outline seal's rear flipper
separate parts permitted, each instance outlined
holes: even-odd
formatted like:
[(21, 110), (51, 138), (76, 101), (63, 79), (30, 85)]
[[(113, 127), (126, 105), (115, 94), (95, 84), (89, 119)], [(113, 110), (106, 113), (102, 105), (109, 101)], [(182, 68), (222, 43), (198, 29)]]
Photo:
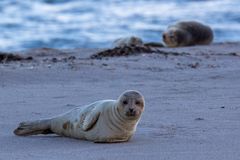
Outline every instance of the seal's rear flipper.
[(48, 119), (44, 120), (40, 120), (29, 122), (23, 122), (19, 124), (18, 129), (17, 127), (14, 131), (14, 134), (20, 136), (25, 136), (41, 134), (49, 134), (54, 133), (51, 130), (50, 124), (50, 120)]

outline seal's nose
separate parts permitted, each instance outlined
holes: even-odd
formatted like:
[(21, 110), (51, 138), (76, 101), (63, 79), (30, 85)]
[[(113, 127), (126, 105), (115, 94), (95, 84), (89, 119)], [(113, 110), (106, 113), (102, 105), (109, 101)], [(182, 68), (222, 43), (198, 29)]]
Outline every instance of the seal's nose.
[(163, 40), (167, 39), (166, 38), (166, 34), (164, 32), (162, 36)]
[(132, 113), (133, 113), (134, 109), (130, 108), (129, 107), (129, 112)]
[(132, 117), (130, 116), (135, 116), (136, 114), (136, 110), (135, 112), (134, 108), (129, 108), (127, 112), (126, 111), (126, 115)]
[(131, 116), (135, 116), (136, 112), (133, 108), (129, 108), (129, 112)]

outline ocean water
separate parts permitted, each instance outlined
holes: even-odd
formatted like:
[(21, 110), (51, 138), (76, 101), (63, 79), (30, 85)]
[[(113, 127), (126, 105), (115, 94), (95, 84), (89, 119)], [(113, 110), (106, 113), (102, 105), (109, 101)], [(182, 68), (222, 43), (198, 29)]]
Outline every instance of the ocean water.
[(102, 48), (111, 46), (111, 42), (116, 38), (134, 35), (141, 37), (145, 41), (161, 41), (161, 33), (165, 30), (167, 26), (181, 20), (196, 20), (208, 24), (213, 28), (215, 36), (214, 42), (235, 41), (240, 41), (240, 0), (0, 0), (0, 51), (22, 50), (30, 48), (44, 47), (65, 48), (78, 48), (82, 47), (87, 48)]

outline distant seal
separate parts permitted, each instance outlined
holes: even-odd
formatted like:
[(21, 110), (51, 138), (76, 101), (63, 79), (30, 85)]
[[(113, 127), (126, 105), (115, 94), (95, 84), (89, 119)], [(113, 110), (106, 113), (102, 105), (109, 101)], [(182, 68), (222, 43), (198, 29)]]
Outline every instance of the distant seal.
[(165, 44), (169, 47), (192, 46), (190, 45), (205, 45), (209, 44), (213, 41), (213, 37), (214, 37), (212, 29), (208, 26), (198, 22), (194, 21), (182, 21), (170, 26), (167, 29), (167, 31), (163, 32), (162, 37)]
[(17, 129), (14, 130), (15, 135), (24, 136), (40, 134), (49, 134), (54, 133), (60, 135), (79, 139), (83, 139), (95, 142), (121, 142), (128, 141), (134, 133), (141, 116), (141, 115), (144, 110), (144, 104), (145, 106), (144, 98), (140, 92), (133, 90), (128, 90), (121, 94), (117, 100), (101, 100), (85, 106), (76, 108), (68, 112), (53, 118), (39, 120), (35, 121), (25, 122), (20, 123)]
[(135, 47), (133, 46), (137, 47), (139, 46), (146, 47), (163, 47), (165, 46), (161, 43), (157, 42), (146, 42), (146, 43), (139, 37), (133, 36), (129, 36), (131, 37), (125, 37), (119, 38), (114, 41), (113, 42), (112, 46), (116, 48), (117, 47), (122, 48), (127, 46), (130, 47)]
[(113, 47), (117, 47), (132, 46), (139, 46), (143, 45), (143, 42), (141, 38), (134, 36), (129, 36), (131, 37), (127, 37), (119, 38), (114, 41), (113, 42)]
[(113, 47), (115, 48), (106, 49), (96, 53), (90, 56), (91, 59), (99, 59), (104, 57), (123, 56), (134, 55), (142, 53), (163, 53), (158, 48), (164, 47), (165, 46), (161, 43), (157, 42), (150, 42), (144, 43), (141, 38), (133, 36), (131, 37), (126, 37), (120, 38), (116, 40), (113, 43)]

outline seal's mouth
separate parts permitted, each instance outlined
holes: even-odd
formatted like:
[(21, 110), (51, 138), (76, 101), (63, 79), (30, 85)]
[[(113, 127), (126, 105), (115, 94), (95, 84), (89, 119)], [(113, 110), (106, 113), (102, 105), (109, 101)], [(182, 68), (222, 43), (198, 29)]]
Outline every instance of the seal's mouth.
[(126, 116), (131, 117), (135, 117), (136, 116), (136, 112), (128, 112), (130, 111), (126, 112)]
[(135, 118), (139, 116), (137, 115), (139, 115), (137, 111), (133, 109), (129, 109), (129, 110), (125, 112), (127, 113), (125, 113), (127, 117), (131, 118)]

